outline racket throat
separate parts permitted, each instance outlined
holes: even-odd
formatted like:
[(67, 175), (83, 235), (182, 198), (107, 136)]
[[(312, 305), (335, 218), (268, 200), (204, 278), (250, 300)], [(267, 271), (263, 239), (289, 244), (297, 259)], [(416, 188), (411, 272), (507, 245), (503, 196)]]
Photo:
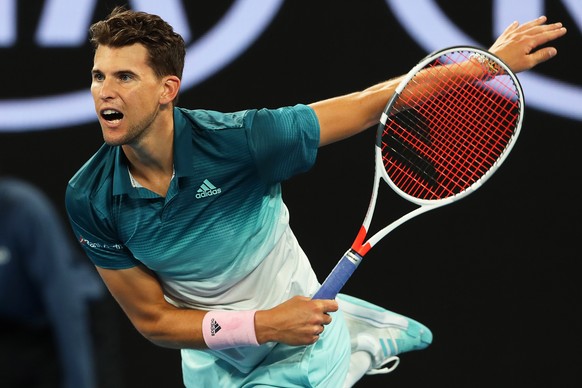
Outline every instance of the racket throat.
[(367, 229), (365, 226), (361, 226), (358, 234), (352, 245), (350, 250), (346, 254), (346, 255), (350, 252), (359, 255), (359, 260), (372, 248), (369, 242), (363, 243), (367, 235)]

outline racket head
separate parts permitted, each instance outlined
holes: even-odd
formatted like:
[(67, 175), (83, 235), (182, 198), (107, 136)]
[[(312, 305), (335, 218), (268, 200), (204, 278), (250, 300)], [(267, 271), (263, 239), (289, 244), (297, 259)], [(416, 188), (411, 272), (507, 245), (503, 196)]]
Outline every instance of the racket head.
[(524, 97), (519, 81), (511, 69), (496, 56), (484, 50), (469, 46), (455, 46), (431, 53), (418, 63), (401, 82), (384, 110), (377, 132), (375, 152), (377, 171), (395, 192), (415, 204), (441, 206), (465, 197), (481, 186), (504, 162), (519, 136), (524, 114)]

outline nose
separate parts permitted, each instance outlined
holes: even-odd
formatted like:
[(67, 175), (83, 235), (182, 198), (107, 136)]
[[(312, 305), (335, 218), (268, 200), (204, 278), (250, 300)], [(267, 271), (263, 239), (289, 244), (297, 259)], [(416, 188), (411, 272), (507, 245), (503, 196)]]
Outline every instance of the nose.
[(107, 79), (105, 79), (98, 83), (98, 97), (103, 100), (112, 99), (115, 95), (115, 88), (114, 83), (106, 78)]

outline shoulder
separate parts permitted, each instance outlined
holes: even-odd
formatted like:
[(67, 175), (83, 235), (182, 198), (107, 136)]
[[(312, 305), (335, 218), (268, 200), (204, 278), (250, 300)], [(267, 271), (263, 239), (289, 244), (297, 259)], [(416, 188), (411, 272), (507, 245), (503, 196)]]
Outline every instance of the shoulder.
[(177, 126), (189, 124), (196, 130), (205, 131), (212, 131), (234, 129), (242, 129), (247, 128), (252, 121), (257, 110), (243, 110), (235, 112), (230, 112), (226, 113), (212, 110), (200, 109), (193, 110), (182, 108), (176, 108), (176, 113), (175, 117)]
[(68, 186), (73, 189), (86, 188), (90, 182), (88, 190), (94, 190), (96, 185), (98, 186), (103, 183), (112, 178), (111, 175), (114, 170), (115, 156), (115, 147), (111, 147), (104, 144), (75, 174), (69, 181)]
[(254, 119), (256, 122), (254, 126), (275, 125), (278, 127), (289, 127), (287, 128), (298, 127), (302, 128), (309, 127), (317, 127), (318, 125), (317, 116), (312, 108), (306, 105), (298, 104), (298, 105), (282, 107), (275, 109), (262, 109), (257, 111)]
[(73, 208), (82, 207), (90, 203), (99, 195), (108, 195), (106, 192), (110, 193), (113, 186), (113, 178), (115, 158), (115, 147), (104, 145), (75, 173), (75, 174), (69, 181), (67, 186), (65, 198), (67, 208), (69, 211)]
[(256, 122), (260, 124), (264, 123), (295, 122), (308, 122), (314, 124), (318, 123), (315, 113), (311, 107), (302, 104), (298, 104), (293, 106), (289, 106), (272, 109), (268, 108), (243, 110), (225, 113), (212, 110), (207, 110), (201, 109), (191, 110), (183, 108), (176, 108), (177, 113), (176, 118), (177, 124), (189, 122), (196, 129), (200, 130), (212, 131), (230, 129), (250, 129)]

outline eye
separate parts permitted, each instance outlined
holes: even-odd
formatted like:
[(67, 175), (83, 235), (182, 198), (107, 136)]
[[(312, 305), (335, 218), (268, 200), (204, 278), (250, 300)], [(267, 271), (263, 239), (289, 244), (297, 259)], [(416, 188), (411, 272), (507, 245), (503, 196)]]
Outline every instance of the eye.
[(94, 81), (103, 81), (104, 79), (104, 75), (102, 73), (96, 72), (92, 74), (92, 77)]
[(122, 81), (126, 82), (132, 80), (133, 78), (133, 76), (131, 74), (127, 73), (123, 73), (119, 75), (119, 79)]

